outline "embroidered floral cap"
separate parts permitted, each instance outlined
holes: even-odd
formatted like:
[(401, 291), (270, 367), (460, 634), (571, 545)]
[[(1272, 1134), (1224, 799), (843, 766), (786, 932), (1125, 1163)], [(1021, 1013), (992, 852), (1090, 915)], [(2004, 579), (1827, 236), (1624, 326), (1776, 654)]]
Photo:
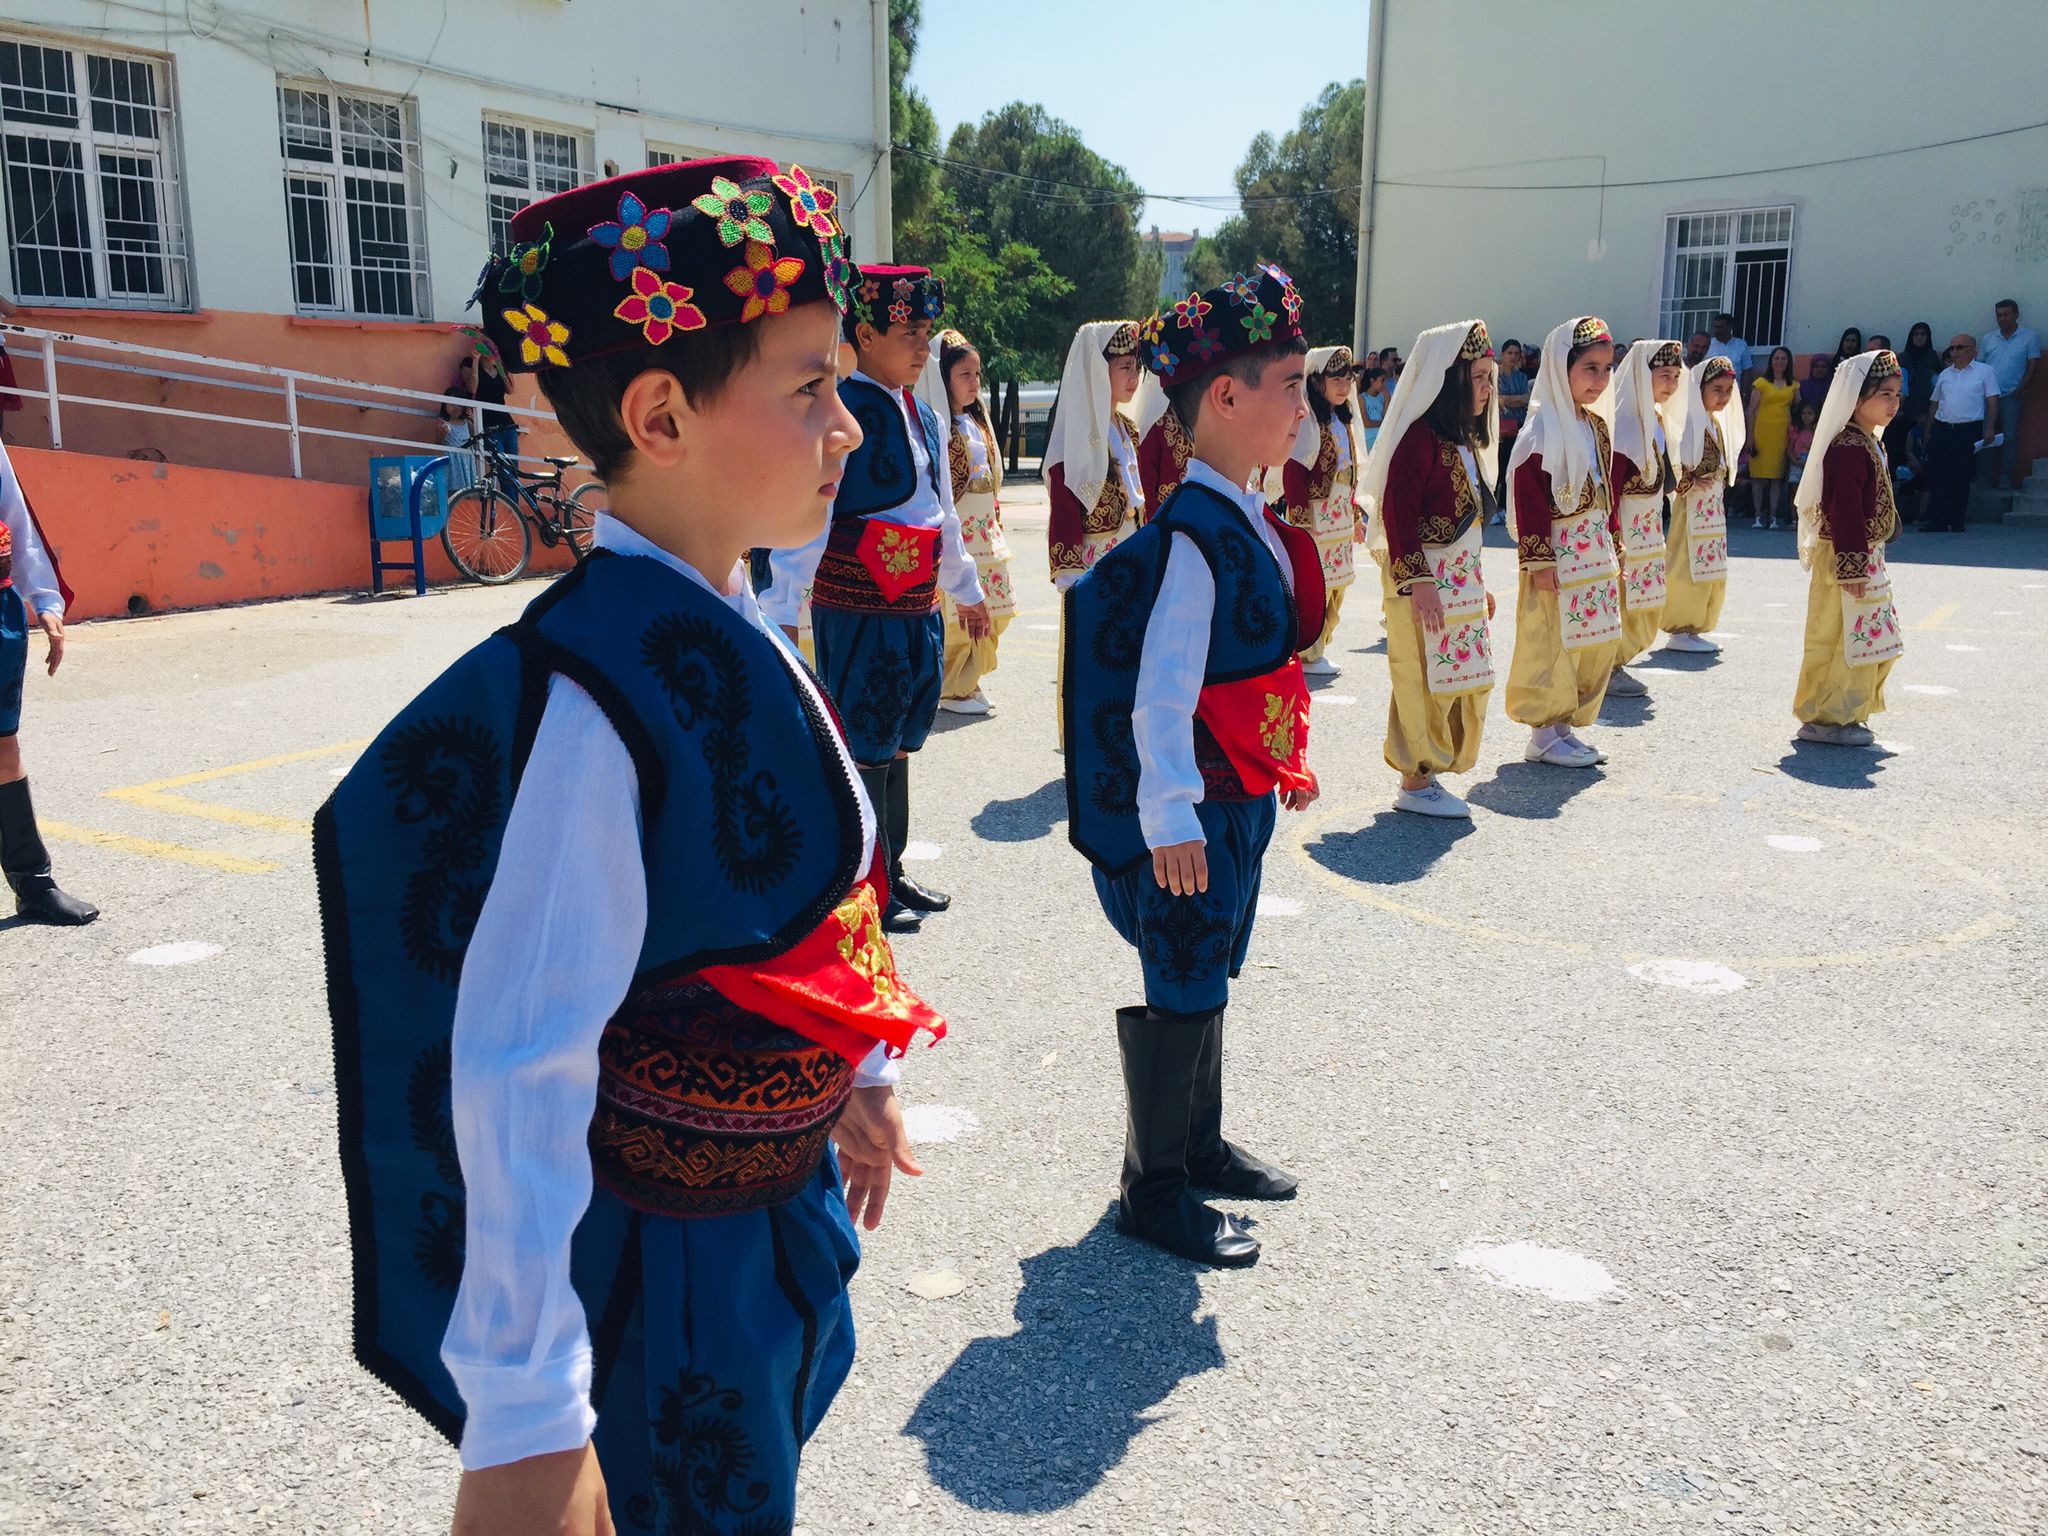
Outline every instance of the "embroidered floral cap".
[(1648, 367), (1655, 368), (1673, 366), (1683, 366), (1683, 349), (1677, 341), (1665, 341), (1650, 356)]
[(892, 324), (909, 324), (921, 319), (938, 320), (944, 313), (945, 303), (943, 282), (926, 267), (900, 265), (860, 266), (847, 313), (851, 319), (865, 321), (884, 333)]
[(1575, 348), (1613, 342), (1612, 332), (1604, 320), (1594, 316), (1584, 316), (1575, 321), (1570, 345)]
[(1901, 370), (1898, 358), (1892, 351), (1880, 349), (1876, 351), (1865, 376), (1866, 382), (1882, 379), (1900, 374)]
[(1217, 287), (1162, 308), (1138, 327), (1146, 365), (1168, 388), (1199, 377), (1235, 357), (1273, 343), (1289, 344), (1303, 337), (1300, 316), (1302, 302), (1290, 276), (1269, 263), (1248, 274), (1238, 274)]
[(1464, 360), (1475, 361), (1495, 356), (1489, 335), (1483, 321), (1475, 321), (1460, 348), (1459, 357)]
[(1703, 388), (1723, 376), (1733, 377), (1736, 371), (1731, 361), (1727, 358), (1717, 354), (1707, 359), (1701, 366), (1700, 383)]
[(510, 250), (489, 257), (470, 301), (482, 310), (482, 329), (512, 372), (571, 366), (582, 359), (668, 341), (678, 335), (785, 313), (791, 306), (827, 300), (844, 313), (853, 279), (846, 235), (835, 214), (836, 196), (795, 165), (785, 170), (768, 158), (734, 157), (669, 164), (599, 181), (530, 204), (512, 217)]
[(1107, 359), (1136, 355), (1140, 350), (1140, 339), (1138, 327), (1135, 322), (1126, 321), (1119, 324), (1103, 348), (1103, 355)]

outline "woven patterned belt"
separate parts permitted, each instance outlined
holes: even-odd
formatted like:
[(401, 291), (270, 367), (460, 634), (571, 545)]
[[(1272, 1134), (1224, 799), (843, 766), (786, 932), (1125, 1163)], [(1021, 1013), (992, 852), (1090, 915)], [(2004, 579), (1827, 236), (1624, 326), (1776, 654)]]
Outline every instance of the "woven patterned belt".
[(1205, 800), (1212, 802), (1246, 802), (1260, 798), (1246, 787), (1241, 776), (1206, 723), (1198, 719), (1194, 723), (1194, 743), (1196, 764), (1203, 780)]

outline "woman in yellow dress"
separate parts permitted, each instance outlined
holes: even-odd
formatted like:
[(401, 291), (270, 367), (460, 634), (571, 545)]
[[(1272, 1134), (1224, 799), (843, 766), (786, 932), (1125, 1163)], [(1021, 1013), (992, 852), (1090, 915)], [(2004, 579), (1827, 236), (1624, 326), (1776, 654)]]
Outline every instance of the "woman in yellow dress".
[(1748, 404), (1747, 431), (1753, 449), (1749, 472), (1755, 495), (1754, 528), (1779, 528), (1779, 514), (1785, 498), (1792, 405), (1798, 397), (1799, 386), (1794, 376), (1794, 358), (1790, 350), (1781, 346), (1772, 351), (1765, 374), (1753, 381)]
[(1667, 539), (1666, 599), (1660, 623), (1667, 634), (1666, 651), (1712, 655), (1721, 648), (1704, 633), (1716, 627), (1725, 597), (1727, 571), (1726, 488), (1733, 482), (1745, 438), (1745, 418), (1735, 402), (1736, 372), (1727, 357), (1712, 356), (1688, 370), (1686, 411), (1678, 468), (1679, 479)]
[(960, 625), (952, 600), (941, 594), (946, 624), (940, 709), (963, 715), (988, 715), (994, 710), (979, 683), (998, 666), (998, 641), (1017, 610), (1009, 571), (1010, 555), (998, 504), (1003, 471), (993, 429), (981, 396), (981, 358), (964, 333), (949, 328), (933, 338), (932, 357), (918, 389), (942, 420), (949, 423), (949, 464), (954, 498), (966, 551), (974, 560), (992, 622), (992, 633), (976, 641)]
[(1884, 556), (1884, 545), (1900, 528), (1882, 436), (1899, 409), (1903, 383), (1899, 360), (1888, 349), (1855, 356), (1837, 366), (1814, 441), (1828, 446), (1812, 455), (1796, 491), (1800, 560), (1810, 570), (1809, 603), (1802, 662), (1794, 704), (1801, 741), (1866, 747), (1875, 740), (1866, 720), (1885, 709), (1884, 684), (1903, 647)]

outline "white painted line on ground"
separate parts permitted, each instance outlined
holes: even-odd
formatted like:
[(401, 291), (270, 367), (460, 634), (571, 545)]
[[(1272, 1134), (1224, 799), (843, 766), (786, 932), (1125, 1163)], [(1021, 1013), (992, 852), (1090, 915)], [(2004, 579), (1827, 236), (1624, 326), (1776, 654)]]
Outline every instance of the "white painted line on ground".
[(1745, 978), (1728, 968), (1712, 962), (1671, 959), (1654, 959), (1629, 965), (1628, 972), (1642, 981), (1707, 995), (1724, 995), (1741, 989), (1748, 984)]
[(942, 856), (944, 850), (942, 845), (924, 841), (913, 840), (906, 843), (902, 856), (905, 861), (929, 861), (936, 860)]
[(1259, 917), (1289, 917), (1299, 915), (1304, 911), (1304, 903), (1296, 898), (1262, 895), (1258, 899), (1255, 914)]
[(1781, 851), (1795, 853), (1807, 853), (1819, 851), (1823, 845), (1820, 840), (1809, 836), (1783, 834), (1767, 837), (1767, 843), (1771, 848)]
[(974, 1133), (980, 1128), (978, 1118), (970, 1109), (936, 1104), (917, 1104), (904, 1109), (903, 1116), (906, 1132), (913, 1143), (939, 1143), (950, 1142)]
[(150, 966), (170, 966), (191, 963), (209, 958), (223, 952), (223, 946), (209, 942), (188, 940), (174, 942), (138, 951), (128, 957), (131, 963)]
[(1905, 692), (1930, 696), (1953, 696), (1959, 692), (1956, 688), (1944, 685), (1924, 684), (1904, 684), (1903, 688)]
[(2020, 611), (2016, 610), (1992, 610), (1993, 616), (2021, 616)]
[(1873, 742), (1875, 748), (1894, 755), (1903, 755), (1913, 750), (1910, 744), (1884, 739), (1880, 739)]
[(1790, 606), (1784, 602), (1766, 602), (1763, 606), (1767, 608), (1780, 609)]
[(1981, 649), (1973, 645), (1958, 643), (1952, 643), (1945, 646), (1948, 651), (1956, 653), (1979, 653)]
[(1717, 641), (1740, 639), (1741, 635), (1737, 632), (1717, 631), (1705, 632), (1705, 638)]
[(1352, 705), (1357, 703), (1356, 695), (1333, 693), (1310, 693), (1311, 707), (1319, 705)]
[(1477, 1271), (1494, 1283), (1513, 1289), (1534, 1290), (1559, 1302), (1582, 1303), (1622, 1299), (1620, 1288), (1607, 1268), (1597, 1261), (1571, 1252), (1520, 1241), (1503, 1244), (1475, 1244), (1457, 1255), (1460, 1266)]
[(345, 777), (348, 773), (353, 765), (343, 765), (329, 770), (329, 776), (337, 780)]
[(1035, 623), (1026, 626), (1028, 630), (1043, 632), (1057, 632), (1060, 626), (1056, 624)]

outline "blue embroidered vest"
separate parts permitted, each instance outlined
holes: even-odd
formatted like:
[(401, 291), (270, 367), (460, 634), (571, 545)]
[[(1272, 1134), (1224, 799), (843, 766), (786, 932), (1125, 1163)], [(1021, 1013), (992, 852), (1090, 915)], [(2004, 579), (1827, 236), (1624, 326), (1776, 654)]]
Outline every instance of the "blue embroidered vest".
[[(855, 377), (840, 382), (838, 393), (863, 430), (863, 444), (846, 460), (833, 510), (834, 522), (889, 511), (909, 501), (916, 490), (916, 470), (900, 401), (878, 385)], [(940, 495), (939, 475), (946, 464), (946, 440), (937, 417), (922, 399), (914, 401), (927, 455), (929, 483), (935, 497)]]
[[(706, 1211), (764, 1205), (785, 1197), (793, 1161), (814, 1170), (851, 1073), (822, 1067), (801, 1041), (731, 1007), (693, 979), (705, 966), (755, 963), (788, 951), (824, 923), (863, 875), (860, 807), (829, 721), (800, 682), (788, 653), (695, 583), (656, 560), (598, 553), (535, 600), (520, 619), (460, 658), (387, 726), (317, 814), (314, 838), (336, 1059), (336, 1099), (354, 1259), (356, 1351), (361, 1362), (452, 1439), (460, 1434), (461, 1400), (438, 1355), (463, 1267), (464, 1196), (450, 1110), (450, 1051), (457, 985), (554, 673), (572, 679), (597, 701), (630, 753), (638, 776), (648, 917), (635, 980), (601, 1047), (600, 1111), (592, 1132), (593, 1171), (600, 1184), (645, 1210), (652, 1168), (601, 1144), (615, 1056), (661, 1031), (673, 1074), (706, 1081), (765, 1076), (781, 1122), (750, 1125), (738, 1152), (661, 1120), (664, 1103), (649, 1102), (633, 1139), (666, 1167), (681, 1155), (787, 1174), (780, 1183), (728, 1179)], [(590, 1309), (629, 1282), (617, 1254), (586, 1254), (579, 1244), (577, 1285)], [(810, 1107), (802, 1145), (782, 1146), (792, 1098)], [(573, 817), (580, 786), (544, 786)], [(747, 1121), (752, 1104), (719, 1104), (727, 1120)]]
[(1173, 533), (1186, 534), (1208, 565), (1217, 589), (1204, 674), (1204, 688), (1272, 673), (1317, 639), (1324, 619), (1320, 564), (1312, 536), (1267, 514), (1289, 555), (1301, 604), (1265, 544), (1251, 531), (1238, 507), (1205, 485), (1184, 481), (1146, 525), (1101, 559), (1065, 593), (1064, 724), (1070, 843), (1112, 878), (1149, 858), (1137, 811), (1139, 761), (1132, 722), (1144, 634), (1164, 578)]
[[(845, 461), (827, 542), (814, 574), (811, 599), (815, 609), (915, 618), (931, 615), (939, 606), (940, 531), (935, 528), (910, 528), (877, 516), (910, 502), (918, 487), (912, 447), (899, 399), (877, 385), (851, 377), (839, 384), (840, 396), (863, 429), (863, 444)], [(925, 444), (930, 492), (943, 503), (940, 474), (948, 473), (944, 438), (936, 415), (922, 400), (915, 400), (917, 420)]]

